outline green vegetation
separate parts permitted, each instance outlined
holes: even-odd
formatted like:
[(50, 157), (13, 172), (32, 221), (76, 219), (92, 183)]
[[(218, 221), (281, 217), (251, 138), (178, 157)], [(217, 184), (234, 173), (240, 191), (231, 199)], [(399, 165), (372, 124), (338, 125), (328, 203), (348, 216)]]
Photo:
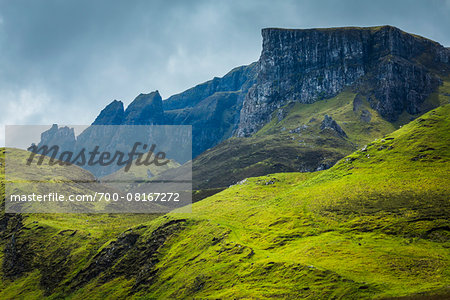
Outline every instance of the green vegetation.
[[(311, 173), (282, 173), (247, 179), (192, 206), (192, 213), (174, 212), (156, 219), (148, 215), (2, 215), (0, 223), (7, 226), (1, 232), (2, 277), (0, 285), (0, 298), (40, 298), (46, 295), (52, 298), (99, 299), (107, 296), (115, 298), (269, 298), (273, 297), (318, 299), (325, 298), (359, 299), (439, 294), (448, 296), (450, 283), (450, 181), (448, 176), (450, 169), (450, 105), (445, 105), (422, 116), (392, 133), (381, 137), (341, 160), (329, 170)], [(353, 131), (350, 123), (341, 125), (354, 143), (358, 138), (357, 130)], [(331, 116), (339, 122), (346, 112)], [(267, 131), (283, 125), (272, 124)]]
[[(22, 195), (29, 195), (33, 193), (41, 195), (45, 195), (57, 191), (59, 195), (64, 195), (66, 198), (69, 195), (92, 195), (96, 192), (108, 192), (112, 193), (117, 191), (98, 183), (93, 175), (89, 172), (74, 165), (67, 165), (55, 159), (56, 164), (52, 165), (49, 164), (50, 157), (39, 155), (35, 157), (33, 161), (28, 167), (26, 163), (30, 156), (30, 152), (18, 149), (0, 149), (2, 167), (7, 163), (7, 175), (6, 179), (14, 183), (7, 192), (7, 194)], [(23, 211), (44, 212), (62, 212), (66, 211), (79, 212), (96, 212), (104, 210), (107, 202), (77, 203), (69, 202), (35, 202), (14, 202), (10, 203), (10, 211), (19, 212)], [(43, 160), (41, 164), (35, 163), (41, 159)]]
[[(449, 217), (450, 213), (449, 188), (450, 155), (448, 142), (450, 130), (450, 104), (417, 119), (410, 124), (342, 160), (330, 170), (307, 174), (278, 174), (251, 179), (194, 205), (194, 215), (172, 215), (197, 221), (167, 246), (160, 266), (161, 278), (154, 286), (156, 295), (174, 296), (253, 297), (289, 296), (322, 297), (342, 296), (352, 298), (401, 296), (443, 289), (450, 284)], [(194, 292), (188, 288), (202, 278), (207, 280), (199, 291)], [(308, 269), (309, 265), (311, 276), (319, 276), (320, 280), (295, 276)], [(220, 243), (214, 244), (214, 238), (219, 239)], [(193, 236), (205, 238), (192, 240)]]
[[(277, 172), (308, 172), (330, 167), (340, 159), (373, 140), (392, 132), (420, 115), (412, 115), (404, 112), (395, 123), (391, 123), (382, 118), (377, 111), (373, 110), (364, 96), (358, 95), (353, 91), (347, 90), (332, 98), (323, 100), (310, 104), (304, 104), (292, 102), (274, 112), (271, 121), (250, 138), (230, 138), (215, 147), (204, 152), (193, 161), (193, 167), (194, 189), (202, 189), (226, 187), (245, 178), (259, 176)], [(425, 112), (442, 105), (450, 103), (450, 78), (443, 76), (443, 83), (436, 92), (430, 95), (421, 107), (421, 111)], [(330, 115), (344, 131), (348, 137), (339, 136), (334, 130), (321, 130), (321, 123), (325, 115)]]
[[(126, 166), (113, 173), (108, 175), (101, 178), (101, 182), (107, 186), (112, 188), (119, 189), (124, 192), (132, 191), (132, 190), (137, 188), (138, 184), (133, 183), (139, 180), (148, 179), (158, 175), (170, 169), (179, 167), (180, 164), (170, 159), (168, 163), (161, 166), (156, 166), (155, 164), (145, 165), (136, 165), (134, 161), (129, 170), (125, 171)], [(154, 159), (154, 155), (152, 155), (150, 159)]]
[[(360, 146), (395, 130), (396, 126), (383, 119), (376, 111), (371, 109), (367, 101), (361, 97), (360, 103), (355, 107), (355, 93), (346, 91), (333, 98), (316, 102), (312, 104), (291, 103), (281, 108), (273, 114), (272, 121), (267, 124), (253, 136), (249, 138), (232, 138), (207, 151), (195, 159), (193, 163), (193, 178), (200, 179), (194, 182), (194, 189), (201, 189), (215, 187), (224, 187), (248, 177), (259, 176), (276, 172), (296, 172), (315, 171), (318, 167), (327, 168), (333, 165), (341, 158), (355, 150)], [(332, 130), (321, 130), (321, 123), (326, 114), (332, 117), (349, 137), (342, 137)], [(362, 114), (368, 115), (370, 120), (363, 120)], [(282, 114), (283, 118), (279, 120), (278, 116)]]

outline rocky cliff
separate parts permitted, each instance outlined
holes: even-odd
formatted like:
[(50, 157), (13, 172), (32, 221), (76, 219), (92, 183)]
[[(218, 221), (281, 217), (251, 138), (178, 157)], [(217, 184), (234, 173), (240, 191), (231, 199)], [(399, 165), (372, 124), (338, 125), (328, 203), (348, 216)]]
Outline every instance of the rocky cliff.
[(164, 124), (164, 113), (162, 105), (162, 99), (158, 91), (155, 91), (148, 94), (139, 94), (125, 110), (122, 102), (115, 100), (108, 105), (101, 111), (99, 115), (91, 125), (139, 125)]
[(153, 92), (148, 94), (141, 94), (135, 98), (133, 102), (128, 106), (124, 113), (124, 124), (129, 125), (145, 125), (160, 124), (164, 124), (164, 113), (163, 108), (162, 99), (158, 91)]
[(237, 128), (243, 101), (250, 87), (255, 83), (256, 71), (256, 62), (247, 66), (238, 67), (232, 70), (223, 77), (213, 79), (188, 90), (182, 93), (171, 97), (163, 102), (167, 124), (180, 125), (192, 125), (193, 135), (193, 157), (216, 145), (220, 142), (232, 136)]
[(122, 102), (120, 101), (114, 100), (101, 111), (99, 115), (92, 124), (93, 125), (119, 125), (123, 124), (124, 120), (124, 107)]
[(371, 106), (389, 121), (395, 121), (404, 110), (412, 114), (418, 113), (420, 105), (429, 94), (437, 88), (441, 81), (438, 75), (448, 73), (450, 51), (439, 44), (424, 38), (409, 34), (390, 26), (364, 28), (342, 28), (298, 30), (269, 28), (262, 30), (263, 48), (257, 67), (257, 76), (256, 83), (249, 91), (245, 98), (240, 115), (240, 122), (237, 136), (248, 136), (255, 132), (271, 119), (271, 113), (291, 101), (303, 103), (310, 103), (334, 96), (349, 86), (367, 96)]
[(216, 77), (211, 80), (173, 96), (163, 101), (158, 91), (147, 94), (140, 94), (124, 111), (123, 102), (115, 100), (103, 109), (92, 125), (146, 125), (155, 124), (178, 125), (192, 125), (193, 135), (193, 153), (194, 157), (231, 136), (236, 129), (239, 121), (239, 116), (244, 98), (248, 90), (255, 82), (255, 72), (256, 62), (250, 65), (238, 67), (232, 70), (221, 78)]
[(68, 151), (72, 150), (76, 142), (74, 131), (74, 129), (66, 126), (59, 128), (57, 124), (53, 124), (51, 128), (41, 134), (41, 139), (38, 145), (38, 149), (45, 145), (50, 147), (54, 145), (58, 145), (61, 152)]
[[(262, 53), (257, 63), (235, 68), (221, 78), (216, 77), (163, 101), (158, 91), (147, 94), (140, 94), (125, 110), (122, 102), (115, 100), (103, 109), (92, 125), (120, 125), (124, 124), (141, 125), (156, 124), (179, 125), (192, 125), (193, 135), (193, 158), (232, 136), (247, 137), (252, 135), (275, 117), (279, 123), (288, 115), (291, 107), (296, 103), (311, 104), (318, 101), (332, 98), (347, 89), (356, 95), (352, 109), (367, 126), (371, 126), (372, 114), (376, 112), (389, 122), (395, 121), (405, 111), (413, 115), (437, 106), (422, 107), (424, 101), (450, 73), (450, 50), (431, 40), (404, 32), (390, 25), (380, 27), (312, 29), (300, 30), (269, 28), (262, 30), (263, 42)], [(324, 128), (345, 138), (346, 132), (339, 130), (332, 121), (330, 113), (330, 119), (324, 119)], [(85, 140), (98, 138), (97, 134), (91, 129), (80, 136)], [(323, 114), (317, 117), (325, 118)]]

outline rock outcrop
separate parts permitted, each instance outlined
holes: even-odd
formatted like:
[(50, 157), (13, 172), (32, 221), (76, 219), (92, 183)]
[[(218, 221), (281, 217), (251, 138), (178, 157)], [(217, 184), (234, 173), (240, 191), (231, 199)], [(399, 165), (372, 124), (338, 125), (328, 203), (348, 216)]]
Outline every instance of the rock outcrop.
[(332, 130), (342, 137), (347, 137), (347, 135), (342, 128), (338, 125), (336, 121), (332, 119), (329, 115), (325, 115), (320, 127), (321, 130), (331, 129)]
[(125, 111), (124, 116), (124, 124), (129, 125), (141, 125), (164, 124), (164, 114), (162, 102), (162, 99), (158, 91), (155, 91), (148, 94), (142, 94), (138, 95), (128, 107)]
[(270, 28), (262, 29), (263, 49), (258, 63), (256, 84), (249, 90), (243, 104), (237, 136), (248, 136), (255, 132), (271, 119), (273, 112), (290, 101), (310, 103), (334, 96), (350, 85), (356, 90), (360, 89), (367, 93), (370, 105), (389, 121), (394, 121), (404, 111), (414, 114), (419, 112), (420, 105), (424, 100), (440, 83), (439, 73), (450, 69), (449, 63), (450, 51), (437, 43), (421, 37), (409, 34), (390, 26), (364, 28), (338, 28), (297, 30)]
[(243, 101), (250, 87), (255, 83), (256, 71), (256, 62), (247, 66), (242, 66), (234, 69), (221, 78), (216, 78), (188, 90), (182, 93), (171, 97), (163, 102), (167, 124), (180, 125), (192, 125), (193, 135), (193, 157), (195, 157), (204, 151), (216, 145), (220, 142), (232, 136), (238, 125)]
[(50, 147), (54, 145), (60, 146), (59, 147), (60, 152), (67, 151), (72, 151), (74, 147), (76, 142), (75, 138), (74, 129), (67, 127), (60, 127), (59, 128), (57, 124), (53, 124), (51, 128), (41, 134), (41, 139), (38, 145), (38, 150), (42, 146), (46, 146)]
[(108, 105), (103, 109), (95, 120), (91, 125), (139, 125), (164, 124), (164, 113), (162, 105), (162, 99), (158, 91), (155, 91), (148, 94), (141, 94), (137, 96), (127, 108), (125, 111), (122, 101), (115, 100)]
[(124, 120), (124, 107), (122, 102), (120, 101), (114, 100), (101, 111), (99, 115), (92, 124), (93, 125), (119, 125), (123, 124)]

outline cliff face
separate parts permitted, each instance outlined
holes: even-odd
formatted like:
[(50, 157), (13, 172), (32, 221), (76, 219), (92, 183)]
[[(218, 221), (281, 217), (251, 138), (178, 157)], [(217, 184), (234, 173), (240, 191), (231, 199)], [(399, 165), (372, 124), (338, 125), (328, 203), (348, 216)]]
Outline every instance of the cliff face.
[(164, 110), (169, 110), (182, 109), (196, 106), (198, 103), (217, 92), (233, 92), (241, 90), (247, 91), (250, 86), (254, 83), (254, 69), (255, 63), (248, 66), (242, 66), (235, 68), (221, 78), (216, 77), (204, 83), (200, 84), (181, 93), (172, 96), (163, 102)]
[(163, 102), (167, 124), (182, 125), (192, 125), (193, 135), (193, 157), (214, 146), (220, 142), (230, 137), (237, 128), (240, 117), (239, 116), (244, 98), (247, 93), (249, 88), (255, 83), (256, 69), (256, 63), (236, 68), (232, 70), (223, 77), (214, 79), (199, 85), (180, 94), (171, 97)]
[[(140, 94), (124, 111), (123, 102), (115, 100), (103, 109), (92, 125), (146, 125), (155, 124), (178, 125), (192, 125), (193, 135), (193, 157), (214, 146), (231, 136), (238, 126), (239, 116), (244, 98), (251, 86), (255, 83), (256, 69), (256, 62), (250, 65), (238, 67), (232, 70), (221, 78), (215, 78), (171, 97), (163, 101), (158, 91), (147, 94)], [(89, 137), (93, 135), (95, 131), (89, 130)]]
[(158, 91), (147, 94), (141, 94), (137, 97), (134, 100), (127, 108), (124, 113), (124, 124), (131, 125), (139, 125), (164, 124), (164, 114), (162, 102), (162, 99)]
[(71, 151), (73, 148), (76, 142), (75, 136), (73, 128), (66, 127), (60, 127), (59, 128), (57, 124), (53, 124), (51, 128), (41, 134), (41, 139), (37, 147), (39, 148), (43, 146), (47, 146), (50, 147), (54, 145), (58, 145), (61, 152), (67, 151)]
[(273, 112), (290, 101), (305, 103), (310, 103), (335, 96), (348, 86), (361, 90), (367, 96), (371, 106), (382, 114), (386, 119), (393, 121), (405, 110), (413, 114), (419, 112), (419, 106), (423, 101), (440, 83), (438, 73), (449, 71), (449, 50), (436, 43), (421, 37), (417, 37), (390, 26), (372, 28), (344, 28), (293, 30), (268, 28), (262, 30), (263, 42), (263, 50), (258, 62), (256, 83), (249, 91), (245, 98), (240, 116), (240, 122), (237, 136), (249, 136), (269, 121)]
[(114, 100), (101, 111), (99, 115), (92, 124), (93, 125), (119, 125), (123, 124), (124, 120), (124, 107), (122, 102), (120, 101)]

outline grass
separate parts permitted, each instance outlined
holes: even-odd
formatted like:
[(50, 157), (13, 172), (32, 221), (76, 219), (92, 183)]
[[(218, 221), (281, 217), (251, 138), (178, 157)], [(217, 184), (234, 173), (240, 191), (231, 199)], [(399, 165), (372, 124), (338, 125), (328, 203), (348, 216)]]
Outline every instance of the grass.
[[(194, 215), (176, 217), (195, 219), (198, 223), (166, 247), (161, 264), (161, 281), (154, 285), (156, 295), (172, 296), (227, 297), (295, 297), (294, 295), (315, 298), (319, 297), (372, 298), (399, 296), (430, 292), (448, 287), (450, 283), (449, 217), (450, 213), (449, 190), (450, 153), (448, 147), (450, 127), (450, 104), (418, 119), (397, 131), (368, 145), (364, 151), (358, 151), (342, 160), (330, 170), (307, 174), (279, 174), (249, 179), (193, 206)], [(310, 265), (314, 276), (319, 276), (315, 271), (327, 272), (328, 276), (321, 274), (317, 283), (309, 277), (304, 284), (291, 268), (306, 268)], [(186, 287), (197, 277), (208, 278), (201, 291), (191, 294)], [(190, 244), (193, 236), (198, 237), (206, 234), (205, 238)], [(219, 238), (221, 242), (214, 245), (211, 237)], [(299, 291), (303, 283), (308, 289)], [(227, 253), (224, 258), (219, 253)]]
[[(376, 111), (371, 109), (367, 101), (363, 100), (359, 108), (353, 110), (355, 94), (349, 91), (345, 91), (333, 98), (316, 102), (312, 104), (291, 103), (281, 108), (274, 113), (271, 121), (250, 138), (232, 138), (207, 151), (195, 159), (193, 163), (193, 179), (199, 178), (201, 180), (194, 181), (194, 189), (199, 189), (228, 186), (245, 178), (263, 175), (276, 172), (296, 172), (315, 171), (318, 167), (327, 168), (333, 165), (341, 158), (374, 139), (396, 130), (396, 126), (384, 120)], [(342, 128), (349, 137), (345, 138), (339, 136), (331, 130), (321, 130), (320, 126), (325, 114), (331, 116)], [(371, 122), (364, 122), (361, 118), (363, 109), (371, 114)], [(277, 115), (281, 113), (285, 115), (282, 120), (278, 120)]]
[[(290, 103), (274, 112), (271, 121), (250, 138), (232, 138), (225, 141), (215, 147), (204, 152), (193, 161), (193, 188), (199, 190), (213, 188), (226, 187), (248, 177), (253, 177), (278, 172), (307, 172), (330, 167), (343, 157), (374, 140), (392, 132), (419, 116), (403, 112), (396, 122), (391, 123), (382, 118), (377, 111), (373, 110), (365, 97), (359, 95), (359, 104), (355, 105), (357, 95), (352, 90), (346, 90), (335, 97), (310, 104)], [(425, 112), (437, 107), (450, 103), (450, 78), (443, 77), (443, 83), (435, 93), (431, 94), (421, 106), (421, 111)], [(319, 129), (325, 114), (330, 115), (347, 134), (346, 138), (340, 137), (333, 131)], [(278, 115), (283, 115), (282, 119), (278, 120)], [(365, 117), (370, 114), (370, 122)]]
[[(100, 299), (107, 295), (113, 298), (158, 299), (179, 298), (258, 298), (359, 299), (441, 294), (449, 296), (450, 276), (450, 182), (448, 176), (450, 169), (450, 105), (445, 105), (422, 116), (392, 133), (381, 137), (342, 159), (332, 169), (311, 173), (281, 173), (251, 178), (192, 205), (192, 213), (174, 212), (165, 216), (133, 215), (23, 215), (22, 226), (14, 231), (11, 216), (1, 242), (3, 257), (15, 231), (16, 246), (32, 256), (30, 267), (17, 277), (1, 276), (0, 297), (6, 299), (16, 297), (35, 299), (44, 297), (77, 299), (84, 298)], [(99, 267), (103, 268), (101, 273), (92, 273)], [(127, 242), (129, 237), (135, 237), (135, 242)], [(51, 278), (50, 286), (43, 278)]]

